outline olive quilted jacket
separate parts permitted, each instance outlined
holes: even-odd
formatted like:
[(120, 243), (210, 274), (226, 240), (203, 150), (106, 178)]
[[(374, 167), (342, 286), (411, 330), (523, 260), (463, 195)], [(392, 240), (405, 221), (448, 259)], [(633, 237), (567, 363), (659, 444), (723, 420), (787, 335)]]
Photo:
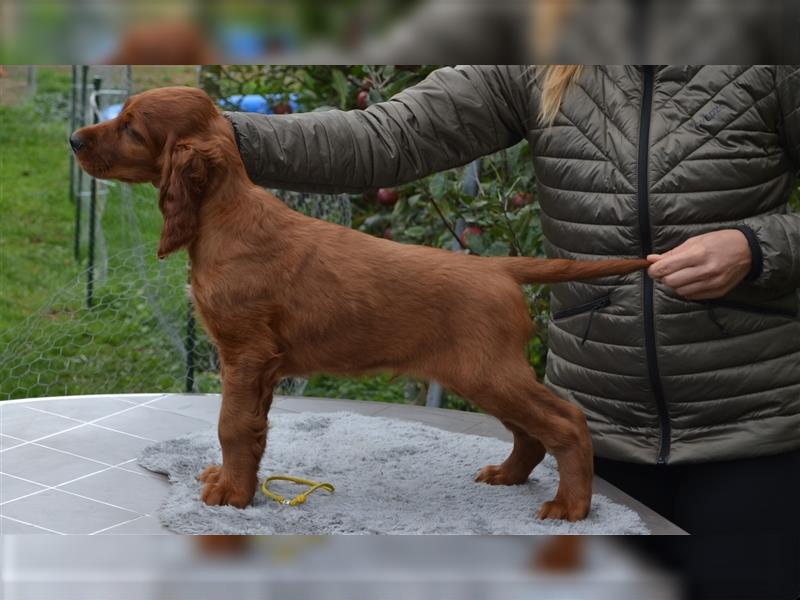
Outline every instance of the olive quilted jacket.
[(558, 393), (581, 406), (588, 416), (597, 455), (640, 463), (674, 463), (721, 460), (778, 453), (800, 448), (800, 217), (786, 207), (800, 164), (800, 68), (785, 66), (742, 66), (590, 67), (568, 91), (554, 125), (544, 128), (538, 120), (541, 91), (532, 68), (487, 66), (440, 69), (418, 85), (368, 109), (274, 116), (228, 113), (248, 172), (255, 182), (270, 187), (321, 192), (356, 191), (407, 182), (526, 140), (531, 145), (548, 256), (569, 258), (638, 257), (669, 250), (695, 234), (736, 226), (748, 237), (754, 257), (750, 277), (727, 296), (715, 302), (688, 302), (642, 272), (598, 281), (553, 285), (546, 382)]

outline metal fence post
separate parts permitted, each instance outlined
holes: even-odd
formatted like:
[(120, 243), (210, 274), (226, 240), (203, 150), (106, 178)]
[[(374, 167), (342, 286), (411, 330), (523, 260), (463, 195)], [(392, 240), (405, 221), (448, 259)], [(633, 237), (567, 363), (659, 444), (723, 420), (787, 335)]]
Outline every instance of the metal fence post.
[(36, 66), (32, 65), (27, 67), (27, 79), (28, 93), (30, 97), (36, 96), (37, 90), (37, 71)]
[[(77, 66), (72, 64), (71, 71), (71, 83), (70, 106), (70, 125), (69, 136), (76, 130), (76, 105), (77, 95), (76, 91), (77, 79)], [(74, 154), (71, 150), (69, 153), (69, 201), (75, 202), (75, 158)]]
[(196, 345), (195, 320), (193, 312), (193, 304), (190, 299), (188, 306), (187, 326), (185, 343), (186, 355), (186, 366), (185, 389), (186, 393), (193, 393), (195, 390), (195, 361)]
[[(477, 196), (479, 188), (480, 159), (476, 159), (465, 167), (463, 182), (463, 189), (464, 193), (470, 196)], [(432, 380), (429, 384), (426, 399), (426, 406), (436, 408), (440, 408), (442, 404), (443, 392), (443, 388), (440, 383)], [(457, 235), (461, 235), (465, 226), (462, 218), (456, 224), (456, 231)], [(461, 247), (456, 240), (452, 241), (451, 250), (456, 251), (461, 251)]]
[(132, 95), (133, 91), (133, 76), (132, 65), (125, 65), (125, 87), (127, 95), (128, 96)]
[[(195, 377), (196, 355), (196, 323), (194, 315), (194, 306), (191, 296), (187, 305), (187, 314), (186, 335), (184, 344), (186, 359), (185, 386), (185, 392), (190, 393), (195, 392)], [(189, 259), (188, 266), (187, 282), (191, 287), (191, 262)]]
[[(90, 183), (91, 188), (90, 193), (89, 226), (89, 251), (87, 275), (87, 304), (88, 308), (92, 308), (93, 304), (94, 272), (95, 231), (96, 221), (97, 179), (92, 177)], [(100, 90), (102, 81), (100, 77), (95, 77), (93, 81), (95, 96), (95, 103), (99, 110), (99, 105), (97, 92)], [(99, 115), (97, 110), (93, 110), (93, 124), (99, 123)]]
[[(78, 168), (75, 225), (74, 248), (74, 256), (76, 261), (80, 261), (81, 216), (83, 200), (83, 170)], [(81, 126), (86, 125), (86, 100), (88, 73), (89, 67), (84, 64), (81, 68), (81, 98), (80, 121)]]

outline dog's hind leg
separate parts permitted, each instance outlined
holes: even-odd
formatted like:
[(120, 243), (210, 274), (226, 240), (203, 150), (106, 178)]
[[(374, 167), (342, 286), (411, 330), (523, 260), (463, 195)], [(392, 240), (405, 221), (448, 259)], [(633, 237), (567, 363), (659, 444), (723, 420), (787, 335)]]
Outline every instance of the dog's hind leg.
[(529, 435), (522, 430), (509, 423), (503, 423), (514, 435), (514, 445), (511, 453), (501, 465), (487, 465), (480, 470), (475, 479), (476, 482), (482, 482), (492, 485), (518, 485), (526, 482), (530, 474), (545, 456), (546, 450), (539, 440)]
[(272, 402), (273, 390), (276, 381), (277, 359), (236, 358), (230, 361), (221, 351), (223, 366), (223, 399), (220, 413), (218, 434), (222, 448), (223, 465), (211, 465), (197, 478), (205, 484), (201, 496), (206, 505), (232, 505), (243, 509), (252, 499), (257, 487), (257, 471), (266, 446), (266, 436), (268, 424), (267, 415)]
[[(566, 519), (572, 521), (586, 518), (590, 508), (593, 472), (591, 439), (585, 416), (580, 409), (557, 396), (537, 380), (527, 361), (497, 359), (490, 368), (472, 370), (472, 379), (464, 371), (460, 381), (452, 388), (500, 420), (515, 433), (515, 446), (506, 462), (496, 468), (501, 469), (508, 463), (508, 471), (504, 478), (512, 482), (522, 477), (521, 473), (538, 458), (541, 451), (536, 445), (536, 441), (555, 457), (559, 467), (560, 481), (556, 497), (542, 506), (538, 514), (540, 518)], [(495, 468), (482, 471), (488, 477)], [(518, 470), (511, 477), (512, 466)]]
[(593, 461), (591, 437), (585, 414), (576, 406), (558, 397), (540, 382), (532, 381), (529, 393), (532, 400), (540, 409), (547, 408), (528, 418), (525, 429), (540, 439), (549, 452), (555, 457), (558, 465), (560, 480), (555, 499), (544, 503), (537, 514), (539, 518), (565, 519), (572, 521), (587, 518), (591, 505), (593, 470)]

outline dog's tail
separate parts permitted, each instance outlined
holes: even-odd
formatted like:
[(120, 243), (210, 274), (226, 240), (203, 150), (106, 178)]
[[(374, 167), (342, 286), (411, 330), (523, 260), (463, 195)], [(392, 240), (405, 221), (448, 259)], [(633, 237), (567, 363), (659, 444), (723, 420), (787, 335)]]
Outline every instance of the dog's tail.
[(568, 281), (583, 280), (606, 276), (627, 274), (648, 267), (650, 263), (645, 259), (610, 259), (586, 261), (563, 259), (547, 259), (523, 257), (502, 257), (497, 259), (505, 270), (520, 284), (541, 283), (555, 283)]

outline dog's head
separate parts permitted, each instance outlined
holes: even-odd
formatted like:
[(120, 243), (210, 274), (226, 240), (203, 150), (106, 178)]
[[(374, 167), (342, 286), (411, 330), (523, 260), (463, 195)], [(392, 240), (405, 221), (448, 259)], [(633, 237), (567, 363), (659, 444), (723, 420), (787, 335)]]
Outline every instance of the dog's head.
[(164, 220), (158, 252), (159, 259), (191, 243), (195, 236), (200, 204), (203, 198), (221, 184), (221, 179), (232, 170), (227, 168), (225, 163), (236, 160), (238, 156), (231, 128), (207, 94), (200, 90), (187, 87), (166, 87), (152, 90), (130, 97), (117, 117), (97, 125), (82, 128), (70, 135), (69, 142), (78, 161), (84, 170), (94, 177), (133, 183), (149, 182), (160, 189), (159, 204)]

